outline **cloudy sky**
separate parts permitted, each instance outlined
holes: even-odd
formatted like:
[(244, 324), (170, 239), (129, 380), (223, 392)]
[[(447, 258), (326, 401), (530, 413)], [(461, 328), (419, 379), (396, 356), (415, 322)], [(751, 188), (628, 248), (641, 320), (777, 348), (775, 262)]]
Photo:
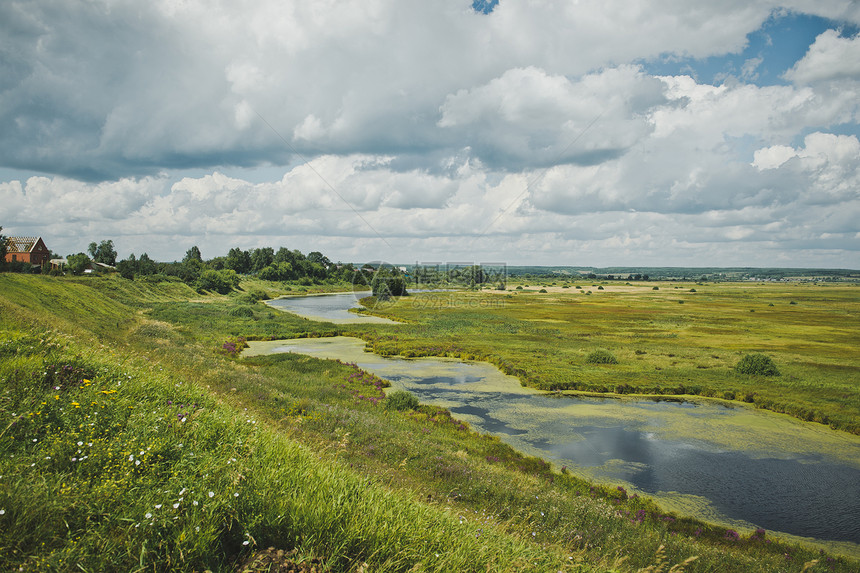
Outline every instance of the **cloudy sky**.
[(505, 262), (509, 264), (860, 267), (860, 4), (854, 0), (499, 0), (148, 0), (5, 0), (0, 3), (0, 224), (5, 235), (43, 235), (49, 248), (63, 255), (85, 250), (89, 242), (112, 238), (121, 257), (146, 252), (157, 260), (179, 260), (190, 246), (199, 245), (205, 259), (224, 254), (232, 247), (287, 246), (351, 262)]

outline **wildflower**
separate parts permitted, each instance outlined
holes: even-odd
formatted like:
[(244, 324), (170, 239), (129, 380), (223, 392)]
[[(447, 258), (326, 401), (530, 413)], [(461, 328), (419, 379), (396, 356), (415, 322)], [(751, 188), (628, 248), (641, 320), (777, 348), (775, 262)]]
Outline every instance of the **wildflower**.
[(0, 515), (4, 515), (5, 513), (5, 509), (0, 509)]
[(198, 506), (199, 504), (197, 500), (195, 500), (191, 503), (195, 506)]
[(208, 493), (209, 498), (211, 498), (215, 496), (214, 492), (210, 491)]
[(145, 518), (148, 519), (152, 517), (152, 514), (148, 512), (148, 513), (145, 514)]
[(77, 444), (78, 446), (82, 446), (83, 444), (83, 442), (82, 441), (78, 441)]
[(162, 504), (157, 504), (156, 506), (155, 504), (155, 509), (160, 509), (162, 506)]
[(178, 503), (174, 503), (173, 506), (174, 509), (178, 509), (180, 504)]

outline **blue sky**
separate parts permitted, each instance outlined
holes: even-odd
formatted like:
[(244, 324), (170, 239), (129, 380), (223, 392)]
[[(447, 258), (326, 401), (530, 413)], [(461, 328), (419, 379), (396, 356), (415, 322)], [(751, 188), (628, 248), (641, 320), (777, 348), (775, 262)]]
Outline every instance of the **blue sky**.
[[(757, 30), (747, 35), (747, 43), (743, 50), (737, 53), (720, 54), (700, 59), (686, 58), (673, 55), (641, 62), (647, 71), (656, 75), (691, 74), (700, 81), (715, 84), (725, 81), (727, 76), (749, 80), (758, 85), (786, 85), (790, 83), (783, 78), (783, 74), (802, 58), (817, 36), (830, 29), (838, 29), (846, 38), (857, 34), (857, 27), (848, 23), (837, 22), (818, 16), (790, 12), (782, 14), (774, 14)], [(744, 76), (746, 62), (753, 63), (762, 60), (749, 73), (755, 77)]]
[(770, 0), (693, 3), (668, 0), (600, 1), (340, 0), (329, 4), (266, 0), (242, 7), (229, 3), (111, 0), (95, 3), (10, 0), (0, 4), (0, 223), (4, 234), (41, 235), (60, 254), (83, 251), (90, 242), (111, 238), (122, 256), (146, 251), (156, 259), (179, 259), (192, 244), (214, 257), (234, 247), (284, 246), (325, 252), (332, 260), (461, 261), (577, 265), (639, 265), (808, 266), (860, 268), (860, 4), (846, 0)]

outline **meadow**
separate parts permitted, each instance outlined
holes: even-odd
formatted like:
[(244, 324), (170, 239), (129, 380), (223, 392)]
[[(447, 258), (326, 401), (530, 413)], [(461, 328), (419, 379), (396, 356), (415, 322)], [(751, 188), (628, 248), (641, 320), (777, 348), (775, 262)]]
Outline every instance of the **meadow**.
[[(381, 305), (368, 298), (374, 314), (407, 322), (408, 326), (362, 334), (377, 354), (413, 356), (442, 355), (489, 361), (507, 373), (518, 376), (524, 385), (540, 389), (570, 392), (683, 396), (694, 395), (744, 402), (856, 434), (860, 433), (860, 327), (860, 286), (854, 284), (772, 283), (655, 283), (627, 285), (616, 282), (509, 285), (508, 290), (453, 293), (421, 293)], [(744, 375), (734, 369), (746, 354), (765, 354), (776, 364), (779, 376)], [(594, 359), (601, 354), (610, 360)]]
[[(260, 299), (278, 294), (276, 286), (263, 293), (259, 284), (248, 280), (239, 292), (226, 296), (196, 292), (180, 282), (129, 281), (118, 277), (55, 278), (28, 275), (0, 275), (0, 569), (25, 571), (262, 571), (290, 560), (321, 571), (857, 571), (857, 560), (770, 538), (765, 531), (737, 532), (662, 511), (653, 503), (617, 488), (593, 485), (520, 454), (492, 437), (477, 434), (442, 409), (385, 398), (385, 383), (351, 364), (287, 355), (241, 359), (245, 339), (360, 334), (387, 352), (436, 352), (481, 356), (493, 340), (501, 342), (491, 356), (511, 362), (535, 353), (548, 328), (562, 330), (552, 317), (538, 310), (568, 303), (562, 295), (466, 293), (461, 300), (516, 300), (510, 320), (500, 316), (503, 309), (476, 307), (490, 336), (475, 340), (470, 306), (422, 312), (405, 299), (387, 310), (413, 322), (403, 327), (330, 326), (270, 310)], [(606, 346), (618, 356), (621, 370), (628, 358), (607, 337), (568, 351), (573, 358)], [(550, 375), (535, 366), (539, 360), (519, 362), (523, 379), (537, 383)], [(518, 352), (514, 340), (501, 335), (528, 325), (538, 329)], [(441, 350), (429, 345), (432, 329), (447, 342)], [(264, 554), (281, 555), (280, 563), (261, 565)], [(657, 353), (660, 337), (637, 349)], [(792, 372), (793, 364), (777, 359), (783, 376)]]

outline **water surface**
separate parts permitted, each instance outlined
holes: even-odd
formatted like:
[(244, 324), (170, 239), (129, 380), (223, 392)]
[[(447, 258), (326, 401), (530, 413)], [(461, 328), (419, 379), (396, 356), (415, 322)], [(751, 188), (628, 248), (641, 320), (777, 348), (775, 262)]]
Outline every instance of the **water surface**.
[(666, 508), (747, 531), (758, 527), (795, 536), (842, 543), (831, 547), (856, 554), (860, 537), (860, 438), (822, 426), (741, 405), (731, 407), (715, 401), (692, 402), (639, 399), (579, 398), (549, 394), (521, 386), (518, 379), (505, 375), (490, 364), (439, 358), (402, 359), (381, 357), (364, 351), (365, 342), (347, 336), (283, 341), (251, 342), (247, 355), (290, 352), (348, 361), (391, 381), (394, 387), (412, 391), (421, 402), (447, 407), (455, 416), (470, 423), (478, 431), (495, 434), (521, 452), (539, 456), (594, 481), (618, 484), (655, 498)]
[(362, 323), (379, 324), (400, 324), (395, 321), (379, 317), (350, 312), (350, 309), (356, 309), (361, 307), (359, 300), (371, 295), (371, 291), (286, 297), (265, 301), (270, 306), (279, 310), (290, 312), (309, 319), (330, 322), (337, 324), (358, 324)]

